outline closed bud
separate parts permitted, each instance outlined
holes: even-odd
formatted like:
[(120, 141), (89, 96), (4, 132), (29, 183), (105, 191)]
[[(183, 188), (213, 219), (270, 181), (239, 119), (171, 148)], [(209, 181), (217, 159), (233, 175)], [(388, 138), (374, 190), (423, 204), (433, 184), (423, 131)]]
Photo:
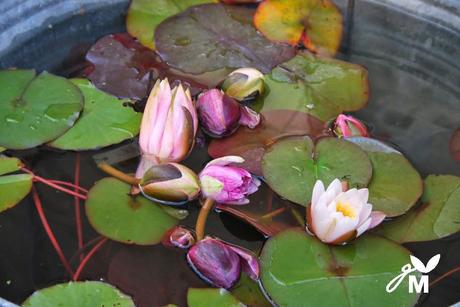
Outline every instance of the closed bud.
[(369, 135), (366, 126), (360, 121), (352, 116), (345, 115), (341, 113), (336, 119), (334, 123), (334, 134), (339, 137), (348, 137), (357, 136), (368, 137)]
[(168, 232), (166, 237), (163, 241), (163, 245), (164, 244), (168, 246), (172, 246), (177, 247), (182, 249), (186, 249), (194, 245), (196, 240), (194, 231), (183, 226), (176, 226)]
[(243, 101), (250, 100), (263, 93), (264, 85), (263, 78), (263, 74), (256, 69), (252, 68), (242, 68), (236, 70), (229, 74), (225, 80), (222, 85), (222, 90), (229, 96), (239, 101)]

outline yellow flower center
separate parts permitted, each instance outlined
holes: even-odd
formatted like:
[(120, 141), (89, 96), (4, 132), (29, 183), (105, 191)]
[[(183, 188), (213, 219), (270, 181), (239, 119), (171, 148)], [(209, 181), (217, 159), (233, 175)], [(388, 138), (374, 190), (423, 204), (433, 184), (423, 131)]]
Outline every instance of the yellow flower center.
[(356, 216), (356, 212), (352, 206), (348, 203), (346, 203), (338, 202), (336, 205), (336, 210), (337, 212), (341, 212), (344, 215), (342, 216), (353, 218)]

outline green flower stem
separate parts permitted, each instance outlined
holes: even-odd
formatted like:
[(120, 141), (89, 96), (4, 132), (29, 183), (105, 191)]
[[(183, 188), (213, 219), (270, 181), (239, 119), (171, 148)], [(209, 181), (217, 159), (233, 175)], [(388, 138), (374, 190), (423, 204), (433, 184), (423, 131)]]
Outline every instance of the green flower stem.
[(110, 175), (128, 184), (137, 186), (140, 182), (140, 179), (134, 177), (124, 173), (117, 169), (106, 163), (101, 163), (97, 165), (101, 170)]
[(214, 199), (207, 198), (202, 206), (197, 219), (196, 225), (196, 229), (197, 241), (199, 241), (203, 239), (204, 238), (206, 222), (209, 213), (213, 207), (214, 203)]

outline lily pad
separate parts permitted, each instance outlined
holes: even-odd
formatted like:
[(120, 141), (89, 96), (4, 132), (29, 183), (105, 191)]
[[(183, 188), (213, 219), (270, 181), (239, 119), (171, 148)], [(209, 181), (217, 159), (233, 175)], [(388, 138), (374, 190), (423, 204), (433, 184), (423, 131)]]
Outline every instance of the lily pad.
[(72, 127), (83, 107), (83, 96), (76, 86), (66, 79), (44, 72), (37, 76), (34, 70), (2, 70), (0, 74), (0, 126), (0, 146), (12, 149), (25, 149), (32, 148), (52, 140), (59, 136)]
[(97, 232), (113, 240), (125, 243), (143, 245), (151, 245), (159, 243), (166, 232), (179, 221), (161, 209), (161, 205), (152, 202), (141, 196), (133, 197), (129, 195), (131, 186), (120, 181), (114, 178), (104, 178), (96, 183), (89, 192), (85, 207), (87, 216), (90, 223)]
[(214, 0), (132, 0), (129, 8), (126, 22), (126, 26), (129, 33), (136, 38), (145, 46), (151, 49), (155, 49), (154, 40), (154, 32), (156, 27), (164, 20), (169, 17), (181, 12), (191, 6), (207, 3), (217, 2)]
[(271, 73), (265, 76), (265, 92), (256, 102), (254, 106), (259, 111), (286, 109), (309, 113), (322, 120), (327, 121), (346, 111), (354, 111), (363, 108), (367, 103), (369, 95), (369, 86), (367, 70), (359, 65), (320, 56), (315, 56), (304, 51), (292, 59), (274, 68)]
[(260, 34), (253, 26), (253, 16), (254, 10), (246, 7), (230, 6), (219, 4), (205, 4), (191, 7), (179, 14), (167, 19), (158, 26), (155, 31), (155, 45), (162, 59), (172, 66), (185, 72), (196, 74), (227, 68), (254, 67), (265, 73), (269, 72), (274, 66), (286, 61), (295, 55), (295, 49), (287, 45), (272, 43)]
[(373, 171), (373, 175), (369, 187), (369, 203), (373, 204), (373, 209), (382, 211), (389, 217), (399, 216), (403, 214), (416, 204), (423, 192), (423, 181), (416, 169), (412, 165), (401, 153), (389, 147), (380, 141), (368, 138), (356, 137), (346, 139), (358, 145), (366, 151), (372, 163)]
[(200, 288), (189, 288), (187, 296), (187, 302), (189, 307), (212, 307), (216, 306), (229, 307), (244, 307), (245, 305), (236, 299), (231, 293), (224, 289)]
[(460, 177), (448, 175), (429, 175), (425, 180), (425, 188), (421, 205), (411, 210), (403, 216), (383, 224), (377, 232), (390, 239), (402, 243), (408, 242), (427, 241), (433, 240), (445, 237), (460, 231)]
[(285, 42), (294, 45), (301, 43), (311, 51), (330, 56), (334, 56), (337, 52), (341, 41), (343, 26), (343, 19), (341, 13), (331, 0), (295, 0), (291, 1), (265, 0), (258, 7), (254, 18), (254, 22), (257, 29), (272, 41)]
[(397, 244), (383, 238), (367, 235), (346, 246), (335, 246), (327, 245), (308, 235), (304, 231), (292, 229), (284, 232), (268, 240), (263, 249), (260, 260), (261, 268), (261, 282), (265, 290), (272, 300), (279, 306), (366, 306), (370, 305), (381, 306), (411, 306), (415, 304), (418, 294), (408, 292), (408, 278), (406, 277), (394, 293), (389, 294), (385, 290), (387, 283), (401, 273), (401, 267), (410, 262), (409, 251)]
[(231, 294), (237, 299), (241, 301), (244, 305), (254, 307), (270, 307), (272, 306), (267, 300), (260, 288), (258, 282), (251, 279), (244, 273), (242, 273), (240, 279), (236, 285), (231, 288)]
[(131, 108), (123, 105), (127, 100), (120, 100), (99, 90), (89, 81), (85, 79), (73, 79), (72, 82), (80, 89), (83, 94), (85, 99), (83, 112), (80, 118), (73, 127), (57, 139), (50, 143), (51, 146), (62, 149), (69, 150), (84, 150), (95, 149), (119, 143), (127, 139), (133, 138), (139, 132), (142, 115), (136, 112)]
[(457, 128), (452, 134), (449, 141), (449, 148), (452, 158), (456, 160), (456, 161), (460, 161), (460, 128)]
[(36, 291), (21, 305), (27, 307), (59, 306), (74, 307), (112, 306), (123, 307), (135, 307), (133, 300), (128, 296), (122, 293), (117, 289), (109, 284), (97, 281), (85, 281), (83, 282), (72, 282), (59, 284)]
[(330, 137), (320, 139), (315, 145), (310, 137), (293, 137), (280, 140), (271, 146), (264, 156), (262, 162), (263, 173), (267, 183), (277, 194), (300, 205), (307, 206), (310, 201), (314, 183), (319, 179), (327, 186), (336, 178), (348, 181), (350, 186), (361, 188), (367, 186), (372, 176), (372, 165), (366, 153), (358, 146), (344, 140)]
[(22, 163), (17, 158), (13, 158), (7, 157), (0, 155), (0, 174), (5, 176), (0, 176), (0, 213), (14, 206), (20, 202), (30, 192), (32, 185), (32, 176), (28, 174), (19, 174), (5, 175), (6, 174), (14, 172), (18, 170), (22, 167)]

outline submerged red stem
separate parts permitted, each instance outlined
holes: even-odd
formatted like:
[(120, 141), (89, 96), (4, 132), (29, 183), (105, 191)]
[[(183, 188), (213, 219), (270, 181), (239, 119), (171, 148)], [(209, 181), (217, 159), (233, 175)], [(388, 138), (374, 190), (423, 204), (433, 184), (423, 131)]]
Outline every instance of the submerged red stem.
[[(84, 244), (83, 239), (83, 234), (81, 216), (80, 199), (76, 196), (74, 196), (75, 216), (75, 220), (77, 236), (78, 247), (79, 249), (83, 248)], [(80, 174), (80, 154), (76, 152), (75, 168), (74, 183), (77, 188), (79, 186)], [(84, 257), (84, 256), (83, 252), (80, 256), (80, 261), (82, 261)], [(78, 194), (78, 189), (74, 187), (74, 191)]]
[(429, 286), (430, 287), (434, 286), (436, 284), (447, 277), (459, 271), (460, 271), (460, 266), (459, 266), (450, 270), (437, 278), (430, 283)]
[(73, 276), (73, 281), (77, 281), (81, 273), (88, 262), (91, 258), (104, 243), (108, 240), (107, 238), (103, 238), (91, 249), (81, 262), (74, 275)]
[(75, 184), (68, 182), (59, 180), (55, 180), (49, 179), (48, 181), (55, 184), (62, 186), (65, 186), (73, 188), (84, 194), (87, 194), (89, 191), (86, 189), (80, 186), (76, 186)]

